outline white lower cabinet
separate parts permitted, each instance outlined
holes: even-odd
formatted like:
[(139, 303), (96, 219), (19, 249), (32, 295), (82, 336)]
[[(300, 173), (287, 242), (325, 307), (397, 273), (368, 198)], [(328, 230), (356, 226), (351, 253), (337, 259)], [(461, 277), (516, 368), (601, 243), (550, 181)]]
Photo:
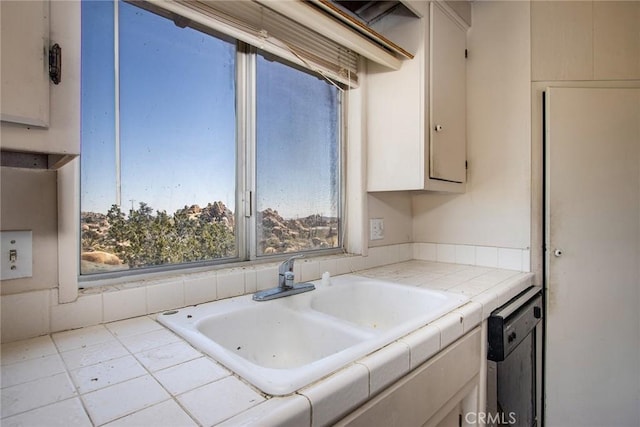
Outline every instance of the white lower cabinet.
[(484, 359), (481, 353), (481, 329), (476, 328), (404, 377), (337, 423), (338, 426), (362, 427), (385, 426), (458, 426), (465, 423), (464, 415), (465, 411), (476, 411), (477, 407), (481, 365)]

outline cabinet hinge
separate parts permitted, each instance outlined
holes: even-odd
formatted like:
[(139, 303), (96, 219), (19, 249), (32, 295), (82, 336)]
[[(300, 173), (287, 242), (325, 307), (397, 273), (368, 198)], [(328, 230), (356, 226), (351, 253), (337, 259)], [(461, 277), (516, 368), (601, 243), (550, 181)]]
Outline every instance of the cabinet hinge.
[(56, 43), (50, 48), (49, 55), (49, 75), (51, 80), (55, 85), (59, 84), (61, 80), (62, 56), (61, 51), (61, 47)]
[(465, 58), (468, 58), (468, 49), (465, 49), (464, 56), (465, 54)]
[(468, 161), (465, 161), (465, 170), (468, 170)]

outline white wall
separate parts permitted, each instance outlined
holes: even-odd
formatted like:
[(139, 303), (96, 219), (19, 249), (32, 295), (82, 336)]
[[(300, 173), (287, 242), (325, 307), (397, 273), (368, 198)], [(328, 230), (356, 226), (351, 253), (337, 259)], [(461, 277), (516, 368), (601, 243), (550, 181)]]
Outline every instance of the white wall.
[(32, 277), (0, 281), (0, 288), (2, 295), (56, 287), (58, 283), (57, 276), (58, 257), (57, 246), (56, 171), (23, 169), (4, 167), (0, 170), (0, 226), (2, 231), (21, 230), (32, 230), (33, 266)]
[(413, 238), (415, 242), (449, 243), (524, 249), (530, 246), (531, 155), (530, 32), (530, 6), (528, 2), (499, 2), (479, 1), (473, 3), (473, 25), (469, 30), (467, 43), (469, 52), (467, 75), (468, 116), (467, 131), (469, 166), (467, 192), (461, 195), (420, 194), (413, 196)]
[(377, 247), (387, 245), (407, 243), (412, 242), (412, 222), (411, 197), (409, 192), (375, 192), (368, 195), (368, 212), (367, 223), (365, 227), (367, 236), (369, 238), (369, 219), (376, 218), (380, 218), (384, 219), (384, 239), (369, 241), (369, 247)]

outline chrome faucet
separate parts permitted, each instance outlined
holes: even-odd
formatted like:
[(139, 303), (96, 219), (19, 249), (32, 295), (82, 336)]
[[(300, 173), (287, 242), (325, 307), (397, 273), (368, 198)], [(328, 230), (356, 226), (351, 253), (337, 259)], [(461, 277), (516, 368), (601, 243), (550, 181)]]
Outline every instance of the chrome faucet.
[(303, 258), (305, 255), (297, 255), (291, 257), (279, 265), (279, 288), (287, 288), (293, 286), (294, 282), (294, 274), (293, 272), (295, 259)]
[(314, 290), (315, 286), (311, 283), (295, 283), (294, 273), (293, 272), (295, 259), (298, 259), (304, 257), (303, 255), (296, 255), (286, 260), (279, 266), (278, 273), (278, 286), (273, 288), (257, 292), (253, 296), (254, 301), (265, 301)]

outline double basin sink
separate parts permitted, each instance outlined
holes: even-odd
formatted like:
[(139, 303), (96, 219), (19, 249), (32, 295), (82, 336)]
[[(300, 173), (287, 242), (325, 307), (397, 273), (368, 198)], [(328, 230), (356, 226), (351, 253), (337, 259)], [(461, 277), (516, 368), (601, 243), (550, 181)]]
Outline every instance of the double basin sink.
[(286, 395), (322, 378), (432, 321), (467, 302), (467, 298), (461, 295), (402, 285), (349, 274), (331, 278), (330, 285), (315, 282), (315, 291), (263, 302), (253, 301), (249, 295), (204, 304), (164, 313), (158, 316), (158, 320), (193, 345), (265, 393), (272, 395)]

